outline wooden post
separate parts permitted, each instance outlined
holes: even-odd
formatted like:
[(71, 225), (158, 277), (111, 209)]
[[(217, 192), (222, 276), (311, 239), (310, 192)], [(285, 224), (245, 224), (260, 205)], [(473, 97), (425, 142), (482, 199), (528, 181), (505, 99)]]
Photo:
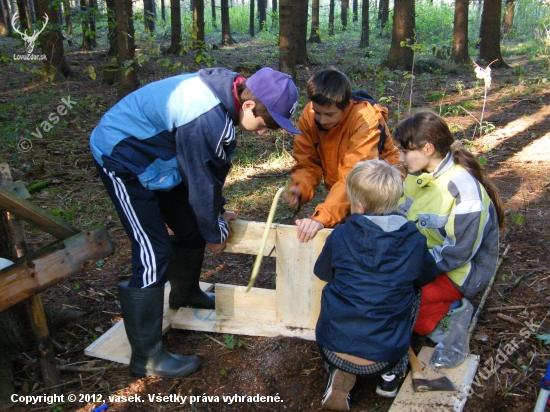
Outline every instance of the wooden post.
[[(36, 294), (28, 298), (26, 305), (31, 325), (37, 344), (37, 354), (44, 385), (47, 388), (51, 388), (48, 393), (55, 394), (60, 394), (63, 388), (59, 385), (60, 379), (55, 360), (55, 356), (44, 313), (40, 295)], [(28, 252), (28, 247), (24, 231), (23, 222), (7, 211), (6, 219), (8, 230), (8, 239), (13, 246), (15, 257), (19, 258)], [(5, 186), (12, 183), (11, 173), (8, 164), (0, 164), (0, 186)]]

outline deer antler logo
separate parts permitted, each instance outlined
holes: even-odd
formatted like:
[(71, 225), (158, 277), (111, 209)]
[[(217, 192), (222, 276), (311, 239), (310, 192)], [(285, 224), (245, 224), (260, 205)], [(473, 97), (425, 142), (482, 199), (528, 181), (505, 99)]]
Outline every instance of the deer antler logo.
[(12, 27), (16, 33), (20, 34), (25, 43), (25, 47), (27, 54), (31, 54), (34, 48), (35, 42), (38, 37), (42, 32), (45, 28), (49, 20), (48, 16), (49, 15), (45, 14), (45, 21), (43, 26), (41, 30), (32, 32), (34, 33), (30, 36), (26, 34), (26, 30), (23, 32), (19, 31), (18, 27), (16, 27), (16, 21), (19, 15), (17, 11), (12, 18)]

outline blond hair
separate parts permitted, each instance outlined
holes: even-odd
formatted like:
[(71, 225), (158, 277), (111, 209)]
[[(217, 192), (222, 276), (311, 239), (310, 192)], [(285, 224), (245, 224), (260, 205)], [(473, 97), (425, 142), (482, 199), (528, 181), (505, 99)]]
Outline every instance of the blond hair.
[(348, 175), (346, 181), (346, 191), (348, 199), (351, 204), (360, 204), (365, 207), (365, 211), (377, 215), (382, 215), (397, 211), (399, 201), (403, 193), (403, 185), (401, 175), (398, 169), (390, 165), (386, 161), (375, 159), (358, 162)]

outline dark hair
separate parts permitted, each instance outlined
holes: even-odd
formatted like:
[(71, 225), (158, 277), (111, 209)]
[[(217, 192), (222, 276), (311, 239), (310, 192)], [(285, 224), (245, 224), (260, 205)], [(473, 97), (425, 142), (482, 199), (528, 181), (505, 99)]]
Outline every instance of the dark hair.
[(343, 110), (347, 107), (352, 97), (351, 84), (347, 76), (343, 73), (333, 68), (327, 68), (317, 72), (308, 80), (307, 89), (308, 99), (313, 102), (322, 106), (329, 106), (334, 104), (338, 109)]
[(255, 106), (252, 111), (253, 115), (256, 117), (262, 117), (265, 123), (268, 128), (274, 130), (282, 128), (273, 118), (264, 104), (260, 102), (258, 98), (249, 90), (245, 83), (241, 83), (237, 85), (237, 94), (239, 101), (241, 105), (246, 101), (251, 100), (255, 102)]
[(462, 166), (475, 178), (482, 184), (495, 206), (498, 218), (499, 226), (504, 229), (504, 208), (496, 187), (488, 175), (486, 171), (480, 164), (475, 156), (463, 148), (459, 145), (454, 144), (455, 140), (453, 135), (444, 119), (435, 113), (430, 111), (421, 111), (414, 115), (407, 118), (398, 124), (393, 135), (394, 142), (399, 149), (410, 150), (421, 149), (427, 143), (431, 143), (434, 147), (436, 151), (444, 157), (452, 150), (454, 157), (454, 163)]

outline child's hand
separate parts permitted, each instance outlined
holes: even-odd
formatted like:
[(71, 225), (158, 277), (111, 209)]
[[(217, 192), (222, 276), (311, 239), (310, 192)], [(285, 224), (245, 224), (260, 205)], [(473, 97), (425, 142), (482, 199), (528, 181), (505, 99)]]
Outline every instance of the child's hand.
[(228, 223), (229, 234), (227, 235), (230, 236), (232, 235), (232, 231), (230, 226), (229, 223), (232, 220), (236, 220), (237, 218), (237, 214), (231, 211), (226, 211), (226, 212), (222, 214), (222, 218)]
[(207, 247), (210, 252), (215, 256), (219, 256), (225, 248), (226, 246), (226, 242), (222, 242), (224, 243), (217, 244), (211, 243), (207, 243)]
[(295, 209), (299, 206), (300, 202), (301, 194), (301, 190), (296, 186), (292, 186), (283, 192), (283, 198), (287, 205), (292, 208)]
[(324, 228), (324, 225), (318, 221), (310, 218), (303, 219), (295, 220), (298, 227), (298, 234), (297, 236), (300, 242), (304, 243), (315, 237), (316, 233), (320, 230)]

